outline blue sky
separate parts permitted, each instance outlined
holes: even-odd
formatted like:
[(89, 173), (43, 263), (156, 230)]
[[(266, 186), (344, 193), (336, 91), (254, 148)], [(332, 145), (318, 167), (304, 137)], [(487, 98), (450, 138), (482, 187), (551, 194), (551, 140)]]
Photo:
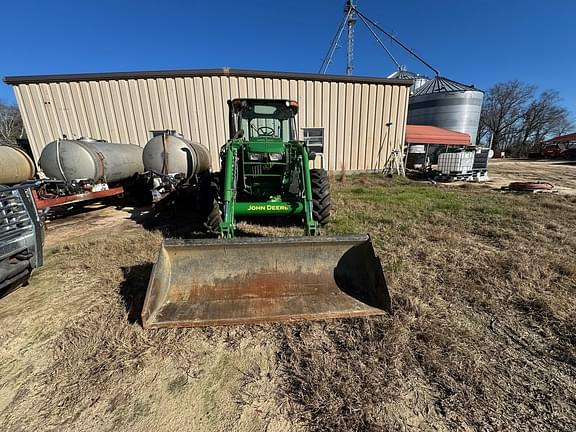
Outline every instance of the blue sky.
[[(5, 2), (2, 7), (0, 76), (66, 73), (222, 67), (287, 71), (317, 72), (343, 12), (344, 0), (272, 1), (259, 0), (225, 1), (144, 0), (52, 1), (23, 0), (18, 2)], [(357, 0), (359, 9), (397, 36), (440, 70), (444, 76), (485, 89), (497, 82), (516, 79), (547, 89), (557, 89), (576, 120), (576, 88), (573, 84), (576, 76), (576, 32), (573, 22), (576, 15), (576, 0), (460, 0), (412, 1)], [(396, 68), (360, 22), (356, 30), (355, 75), (386, 76)], [(402, 64), (419, 73), (430, 73), (384, 38)], [(345, 47), (336, 50), (335, 62), (327, 72), (343, 74), (345, 70)], [(0, 100), (14, 102), (13, 89), (2, 83), (0, 87)]]

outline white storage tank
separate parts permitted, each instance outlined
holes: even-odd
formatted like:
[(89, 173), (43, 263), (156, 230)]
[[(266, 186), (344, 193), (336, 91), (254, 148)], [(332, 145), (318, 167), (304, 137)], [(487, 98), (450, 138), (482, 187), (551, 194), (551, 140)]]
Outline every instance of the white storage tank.
[(48, 144), (42, 151), (38, 164), (49, 178), (66, 181), (81, 180), (91, 180), (112, 183), (127, 179), (137, 173), (142, 173), (144, 169), (142, 161), (142, 148), (137, 145), (110, 143), (89, 138), (81, 138), (77, 140), (59, 139)]
[(203, 145), (188, 140), (181, 135), (173, 131), (167, 131), (154, 137), (145, 145), (143, 153), (143, 161), (146, 171), (152, 171), (159, 174), (168, 175), (180, 175), (185, 178), (208, 171), (211, 167), (210, 155), (207, 149)]
[(0, 184), (8, 185), (20, 183), (33, 178), (36, 173), (36, 168), (34, 163), (30, 157), (21, 149), (13, 146), (4, 145), (0, 145)]

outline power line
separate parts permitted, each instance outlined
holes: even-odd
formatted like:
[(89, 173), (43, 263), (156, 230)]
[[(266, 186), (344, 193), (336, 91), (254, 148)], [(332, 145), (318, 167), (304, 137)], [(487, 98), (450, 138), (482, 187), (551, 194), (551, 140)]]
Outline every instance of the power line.
[(437, 76), (440, 75), (439, 70), (434, 67), (421, 57), (413, 51), (415, 50), (408, 47), (397, 38), (393, 35), (385, 30), (375, 22), (358, 10), (356, 9), (357, 14), (362, 18), (364, 18), (372, 24), (375, 28), (379, 30), (400, 46), (410, 54), (420, 61), (422, 63), (433, 71), (434, 71)]
[(370, 26), (366, 20), (362, 15), (359, 15), (359, 16), (361, 20), (370, 31), (376, 40), (386, 52), (395, 64), (400, 71), (401, 67), (401, 66), (389, 50), (380, 39), (378, 36)]

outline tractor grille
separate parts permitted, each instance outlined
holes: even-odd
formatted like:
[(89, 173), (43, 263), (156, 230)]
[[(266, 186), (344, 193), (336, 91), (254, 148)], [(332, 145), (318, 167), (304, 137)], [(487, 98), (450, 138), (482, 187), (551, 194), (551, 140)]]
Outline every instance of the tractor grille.
[(256, 165), (247, 165), (246, 168), (246, 175), (251, 176), (259, 176), (263, 174), (263, 167), (262, 165), (258, 165), (254, 164)]

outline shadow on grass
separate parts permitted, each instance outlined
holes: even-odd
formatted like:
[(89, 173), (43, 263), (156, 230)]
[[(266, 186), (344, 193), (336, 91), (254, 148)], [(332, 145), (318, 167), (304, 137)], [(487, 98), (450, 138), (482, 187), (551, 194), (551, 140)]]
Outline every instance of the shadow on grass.
[(122, 270), (124, 279), (120, 286), (119, 292), (124, 304), (127, 314), (128, 321), (131, 323), (138, 323), (142, 326), (141, 314), (149, 280), (151, 275), (153, 263), (147, 263), (128, 267), (122, 267)]

